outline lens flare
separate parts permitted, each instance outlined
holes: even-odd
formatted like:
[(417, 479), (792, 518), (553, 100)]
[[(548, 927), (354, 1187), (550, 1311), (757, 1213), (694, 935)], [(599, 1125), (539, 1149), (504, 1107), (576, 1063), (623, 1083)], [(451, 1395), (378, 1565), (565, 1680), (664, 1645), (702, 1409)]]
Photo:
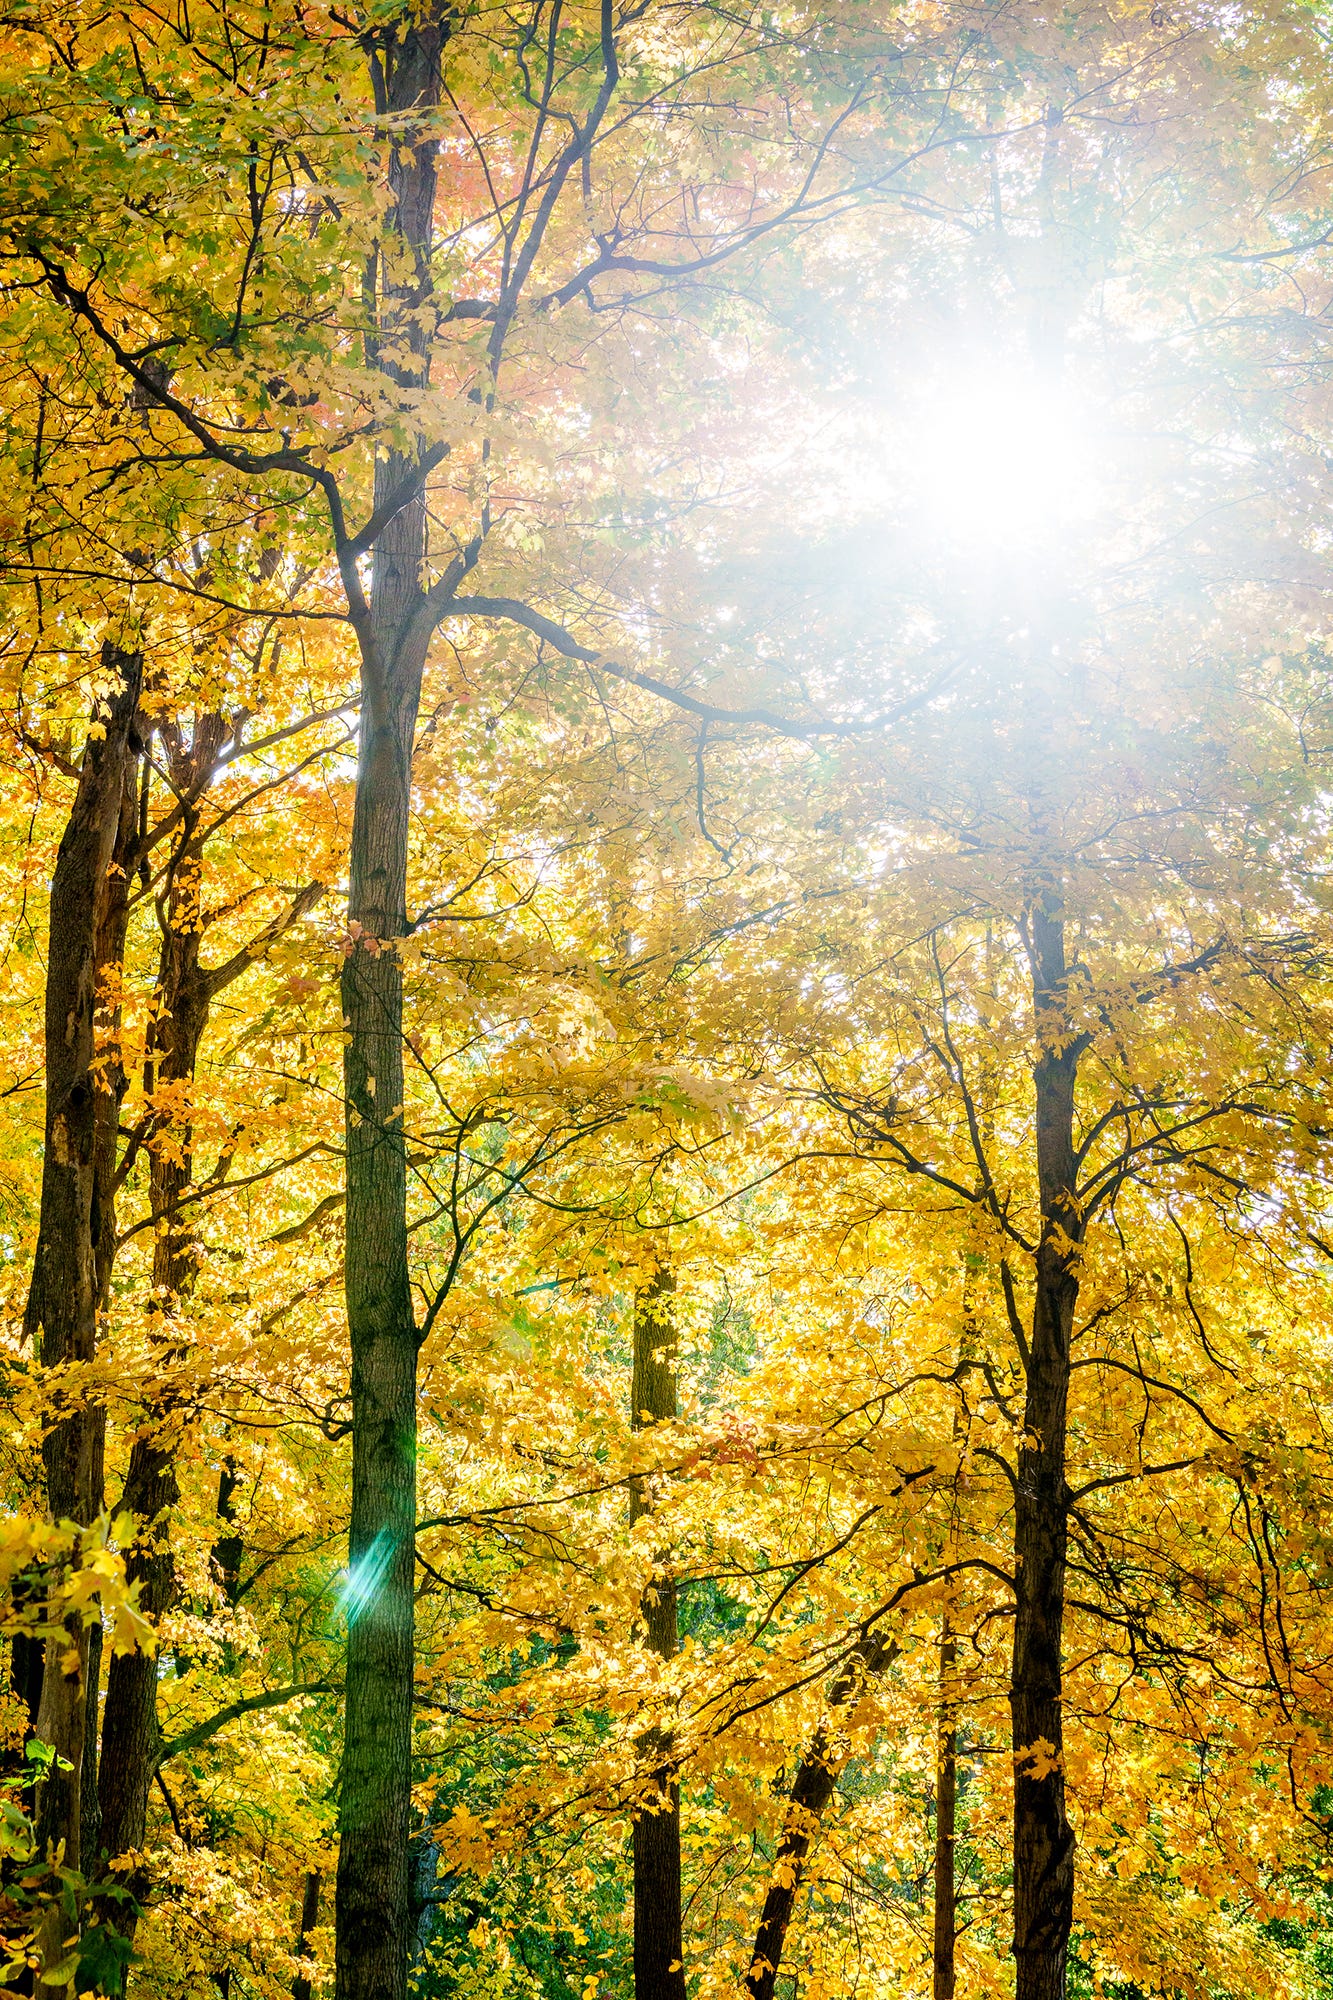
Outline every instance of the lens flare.
[(961, 548), (1020, 557), (1025, 550), (1038, 554), (1074, 537), (1097, 510), (1102, 493), (1098, 439), (1088, 413), (1069, 390), (1018, 367), (972, 365), (936, 374), (905, 409), (897, 440), (905, 491), (927, 532)]

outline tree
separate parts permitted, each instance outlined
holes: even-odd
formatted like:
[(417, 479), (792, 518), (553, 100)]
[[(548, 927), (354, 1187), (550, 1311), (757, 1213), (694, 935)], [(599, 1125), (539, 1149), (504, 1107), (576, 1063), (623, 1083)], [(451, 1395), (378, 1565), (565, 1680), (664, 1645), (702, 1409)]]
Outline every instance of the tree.
[[(642, 1742), (649, 1762), (649, 1793), (634, 1815), (632, 1830), (634, 1882), (634, 1976), (636, 2000), (653, 1995), (683, 1997), (685, 1990), (684, 1951), (680, 1907), (681, 1892), (679, 1784), (670, 1763), (670, 1733), (652, 1728)], [(635, 1294), (630, 1422), (635, 1429), (677, 1417), (675, 1375), (679, 1355), (670, 1313), (674, 1277), (666, 1265)], [(668, 1567), (670, 1556), (664, 1552), (642, 1601), (643, 1641), (651, 1651), (666, 1660), (674, 1657), (678, 1646), (676, 1587)], [(643, 1480), (630, 1486), (630, 1527), (654, 1510)]]
[[(52, 885), (45, 1028), (46, 1117), (40, 1222), (25, 1324), (31, 1334), (41, 1331), (41, 1363), (50, 1370), (90, 1363), (95, 1354), (104, 1230), (96, 1202), (106, 1191), (99, 1155), (104, 1150), (95, 1059), (94, 1021), (101, 964), (97, 950), (115, 921), (108, 907), (118, 896), (108, 880), (124, 807), (134, 801), (136, 760), (133, 736), (143, 657), (107, 644), (101, 658), (108, 685), (91, 721), (72, 810), (61, 843)], [(87, 1627), (76, 1618), (63, 1637), (48, 1640), (36, 1730), (56, 1755), (40, 1794), (37, 1821), (38, 1844), (62, 1843), (68, 1866), (78, 1866), (88, 1660)], [(48, 1504), (55, 1521), (90, 1526), (102, 1508), (101, 1428), (91, 1408), (77, 1407), (54, 1424), (43, 1445)]]
[[(207, 790), (238, 724), (216, 711), (197, 715), (188, 738), (177, 717), (156, 724), (175, 829), (155, 903), (163, 937), (144, 1053), (146, 1110), (131, 1143), (148, 1152), (148, 1218), (152, 1239), (152, 1321), (159, 1368), (168, 1379), (180, 1356), (179, 1313), (192, 1290), (197, 1268), (197, 1238), (187, 1203), (193, 1192), (193, 1144), (190, 1102), (201, 1045), (213, 1004), (314, 906), (325, 890), (319, 881), (305, 886), (281, 913), (216, 966), (201, 963), (202, 940), (217, 916), (203, 906), (203, 873), (210, 831)], [(158, 1763), (157, 1660), (143, 1650), (121, 1655), (111, 1664), (102, 1729), (101, 1830), (107, 1854), (113, 1860), (143, 1845), (148, 1794)], [(139, 1585), (143, 1611), (160, 1624), (177, 1591), (167, 1539), (170, 1517), (180, 1498), (176, 1463), (183, 1415), (169, 1391), (157, 1395), (131, 1448), (119, 1505), (135, 1518), (135, 1541), (127, 1572)], [(220, 1161), (211, 1178), (226, 1176), (226, 1149)]]

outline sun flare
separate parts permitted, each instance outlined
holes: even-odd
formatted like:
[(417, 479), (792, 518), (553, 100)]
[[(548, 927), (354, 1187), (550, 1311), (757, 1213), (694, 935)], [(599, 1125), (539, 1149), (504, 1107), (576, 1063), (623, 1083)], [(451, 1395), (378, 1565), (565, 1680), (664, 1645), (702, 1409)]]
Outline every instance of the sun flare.
[(1027, 368), (973, 363), (936, 373), (906, 404), (896, 438), (902, 492), (925, 531), (965, 553), (992, 553), (1012, 558), (1051, 552), (1083, 528), (1102, 502), (1102, 457), (1091, 413), (1071, 391)]

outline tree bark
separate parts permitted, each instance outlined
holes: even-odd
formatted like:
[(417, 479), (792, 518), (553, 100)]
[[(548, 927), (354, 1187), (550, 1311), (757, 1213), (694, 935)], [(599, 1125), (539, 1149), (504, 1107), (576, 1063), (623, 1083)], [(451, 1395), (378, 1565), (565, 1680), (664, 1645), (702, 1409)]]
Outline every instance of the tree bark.
[[(834, 1723), (826, 1721), (820, 1724), (797, 1771), (789, 1798), (770, 1885), (764, 1902), (744, 1991), (750, 2000), (772, 2000), (793, 1910), (803, 1880), (806, 1861), (821, 1832), (824, 1813), (832, 1799), (845, 1758)], [(897, 1642), (869, 1633), (859, 1641), (850, 1660), (829, 1691), (828, 1703), (834, 1711), (843, 1706), (866, 1681), (884, 1671), (899, 1654)]]
[[(102, 666), (116, 685), (97, 706), (52, 881), (45, 1019), (46, 1088), (45, 1141), (38, 1240), (25, 1321), (26, 1330), (41, 1337), (40, 1357), (45, 1368), (92, 1361), (96, 1349), (99, 1273), (94, 1245), (99, 1084), (94, 1031), (99, 969), (98, 946), (106, 910), (108, 879), (121, 817), (142, 673), (142, 656), (107, 643), (102, 648)], [(82, 1782), (89, 1636), (80, 1619), (73, 1619), (47, 1646), (37, 1730), (62, 1759), (39, 1789), (36, 1820), (39, 1844), (63, 1843), (66, 1865), (79, 1866)], [(87, 1526), (101, 1509), (99, 1414), (77, 1400), (52, 1425), (43, 1444), (48, 1506), (54, 1518)]]
[(1083, 1039), (1075, 1035), (1068, 1018), (1064, 922), (1055, 896), (1037, 898), (1027, 915), (1026, 936), (1031, 966), (1037, 1056), (1034, 1064), (1036, 1157), (1041, 1215), (1022, 1442), (1016, 1483), (1014, 1544), (1016, 1605), (1011, 1688), (1012, 1745), (1015, 1763), (1013, 1840), (1016, 2000), (1065, 2000), (1068, 1947), (1073, 1908), (1074, 1840), (1066, 1809), (1062, 1717), (1062, 1654), (1068, 1502), (1065, 1463), (1071, 1340), (1084, 1224), (1076, 1192), (1075, 1093)]
[[(361, 631), (361, 731), (349, 877), (349, 930), (355, 943), (344, 965), (346, 1176), (345, 1285), (351, 1350), (352, 1488), (347, 1586), (348, 1645), (335, 1907), (337, 2000), (404, 2000), (410, 1952), (411, 1728), (413, 1702), (417, 1333), (410, 1289), (406, 1219), (407, 1177), (403, 1124), (403, 988), (397, 942), (407, 931), (406, 884), (412, 755), (426, 645), (420, 625), (426, 540), (426, 501), (420, 492), (390, 519), (374, 545), (369, 626)], [(385, 27), (369, 45), (378, 112), (397, 119), (389, 172), (393, 202), (385, 233), (399, 253), (384, 259), (383, 303), (403, 317), (397, 344), (409, 347), (413, 365), (381, 363), (390, 379), (413, 389), (426, 383), (428, 342), (419, 309), (428, 298), (437, 141), (428, 121), (440, 98), (441, 26), (428, 15)], [(383, 505), (418, 470), (415, 458), (387, 452), (375, 465), (375, 506)], [(426, 114), (426, 130), (412, 128), (412, 112)]]
[[(634, 1917), (633, 1963), (635, 2000), (684, 2000), (683, 1938), (679, 1783), (671, 1757), (671, 1735), (654, 1728), (641, 1739), (639, 1748), (651, 1765), (652, 1800), (635, 1811), (632, 1826)], [(635, 1297), (630, 1423), (636, 1432), (677, 1416), (676, 1372), (678, 1345), (673, 1303), (674, 1274), (665, 1266)], [(677, 1589), (663, 1556), (657, 1555), (652, 1580), (641, 1601), (642, 1644), (663, 1659), (673, 1658), (678, 1646)], [(646, 1481), (635, 1477), (630, 1486), (630, 1525), (654, 1510)]]

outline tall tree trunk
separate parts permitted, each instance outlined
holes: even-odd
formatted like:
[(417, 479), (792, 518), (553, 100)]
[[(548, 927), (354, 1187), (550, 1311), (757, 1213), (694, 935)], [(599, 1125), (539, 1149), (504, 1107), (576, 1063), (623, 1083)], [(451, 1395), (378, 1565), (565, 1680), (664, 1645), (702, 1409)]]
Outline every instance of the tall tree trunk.
[[(810, 1852), (818, 1841), (825, 1812), (833, 1797), (846, 1756), (834, 1718), (821, 1722), (797, 1771), (788, 1802), (769, 1889), (766, 1894), (744, 1990), (750, 2000), (772, 2000), (788, 1931)], [(880, 1635), (868, 1634), (855, 1646), (851, 1659), (830, 1688), (827, 1701), (834, 1712), (845, 1705), (868, 1679), (884, 1671), (899, 1654), (898, 1643)]]
[(1066, 1435), (1072, 1325), (1079, 1287), (1079, 1250), (1085, 1229), (1076, 1193), (1075, 1099), (1078, 1065), (1085, 1043), (1068, 1022), (1064, 923), (1058, 899), (1052, 893), (1036, 900), (1027, 915), (1026, 938), (1031, 966), (1037, 1056), (1034, 1064), (1036, 1157), (1041, 1215), (1022, 1442), (1016, 1483), (1014, 1544), (1016, 1605), (1011, 1688), (1012, 1745), (1015, 1763), (1013, 1845), (1016, 2000), (1064, 2000), (1074, 1884), (1074, 1840), (1066, 1809), (1062, 1719), (1062, 1649), (1067, 1531)]
[[(296, 1946), (296, 1957), (303, 1958), (308, 1954), (310, 1937), (318, 1922), (323, 1872), (317, 1869), (308, 1872), (305, 1881), (300, 1926)], [(293, 1980), (292, 2000), (311, 2000), (311, 1981), (304, 1972), (299, 1972)]]
[[(175, 725), (161, 727), (176, 797), (185, 805), (182, 832), (172, 860), (161, 914), (162, 942), (155, 996), (150, 1087), (192, 1086), (212, 1001), (319, 898), (322, 885), (312, 884), (296, 896), (286, 911), (219, 967), (207, 968), (200, 962), (206, 919), (201, 907), (202, 857), (207, 834), (199, 832), (197, 807), (228, 731), (227, 719), (216, 711), (199, 715), (187, 744)], [(111, 1859), (141, 1845), (158, 1751), (156, 1658), (137, 1650), (114, 1658), (109, 1671), (99, 1784), (103, 1843)], [(181, 1421), (168, 1395), (153, 1398), (131, 1448), (122, 1503), (136, 1518), (136, 1540), (127, 1557), (127, 1575), (140, 1586), (140, 1606), (156, 1624), (174, 1602), (177, 1586), (168, 1538), (169, 1515), (180, 1497), (176, 1465)], [(150, 1212), (154, 1231), (153, 1286), (163, 1362), (179, 1357), (183, 1341), (177, 1313), (193, 1288), (197, 1269), (196, 1240), (183, 1203), (193, 1178), (192, 1129), (188, 1110), (170, 1129), (160, 1120), (148, 1140)]]
[[(40, 1704), (44, 1647), (41, 1640), (17, 1632), (11, 1640), (10, 1689), (27, 1710), (28, 1721), (25, 1742), (34, 1734)], [(15, 1609), (21, 1604), (21, 1583), (16, 1580)]]
[[(941, 1628), (938, 1687), (939, 1691), (936, 1767), (936, 1820), (933, 1874), (934, 1892), (932, 1952), (933, 2000), (954, 2000), (956, 1981), (957, 1896), (956, 1871), (958, 1715), (958, 1649), (954, 1607), (946, 1603)], [(958, 1453), (947, 1547), (950, 1564), (958, 1561), (960, 1504), (965, 1482), (964, 1466), (972, 1420), (964, 1387), (978, 1341), (970, 1266), (965, 1258), (963, 1274), (963, 1326), (956, 1373), (959, 1391), (952, 1424), (953, 1441)], [(993, 1093), (988, 1078), (981, 1099), (983, 1129), (990, 1144), (993, 1121)]]
[[(208, 1009), (208, 994), (200, 963), (199, 861), (192, 813), (187, 813), (185, 830), (172, 863), (166, 894), (150, 1056), (154, 1087), (192, 1082)], [(111, 1860), (143, 1844), (148, 1802), (158, 1751), (156, 1657), (138, 1649), (113, 1657), (108, 1675), (99, 1794), (104, 1845)], [(155, 1398), (131, 1447), (121, 1504), (135, 1517), (135, 1540), (126, 1558), (127, 1577), (139, 1583), (141, 1608), (156, 1626), (174, 1601), (176, 1590), (167, 1519), (179, 1496), (172, 1412), (167, 1402)], [(153, 1229), (153, 1281), (156, 1333), (165, 1360), (173, 1347), (172, 1326), (180, 1301), (192, 1287), (196, 1267), (192, 1235), (181, 1216), (180, 1199), (192, 1177), (192, 1137), (188, 1117), (173, 1128), (164, 1147), (162, 1127), (149, 1140), (149, 1198)], [(200, 757), (210, 761), (223, 739), (221, 720), (206, 716), (197, 727), (196, 756), (172, 755), (183, 791)]]
[(103, 1650), (103, 1630), (99, 1619), (89, 1630), (86, 1676), (83, 1761), (80, 1791), (80, 1856), (84, 1871), (91, 1874), (99, 1851), (101, 1835), (101, 1812), (98, 1791), (100, 1712)]
[[(409, 1280), (403, 1111), (403, 987), (397, 941), (407, 933), (406, 880), (412, 757), (427, 639), (420, 620), (426, 541), (425, 495), (419, 493), (393, 516), (374, 544), (370, 617), (359, 629), (362, 673), (359, 756), (349, 875), (349, 931), (356, 942), (344, 965), (346, 1156), (345, 1284), (351, 1351), (352, 1485), (347, 1586), (348, 1645), (335, 1907), (337, 2000), (404, 2000), (410, 1952), (411, 1737), (414, 1654), (417, 1334)], [(413, 390), (428, 380), (428, 344), (421, 308), (428, 299), (437, 142), (429, 120), (440, 99), (441, 26), (428, 13), (378, 30), (367, 42), (379, 115), (396, 120), (389, 170), (393, 204), (385, 229), (392, 252), (381, 259), (385, 321), (397, 316), (396, 349), (409, 348), (413, 364), (381, 362), (390, 379)], [(418, 468), (417, 459), (388, 452), (375, 465), (375, 503), (384, 506)], [(425, 131), (412, 127), (414, 110), (428, 117)]]
[[(632, 1826), (634, 1913), (634, 1983), (636, 2000), (684, 2000), (679, 1782), (671, 1758), (671, 1735), (653, 1728), (639, 1744), (651, 1765), (652, 1800), (635, 1811)], [(637, 1431), (676, 1417), (678, 1340), (673, 1304), (674, 1274), (666, 1266), (635, 1296), (631, 1424)], [(662, 1659), (674, 1658), (678, 1643), (676, 1581), (657, 1555), (652, 1580), (641, 1601), (643, 1644)], [(630, 1525), (653, 1510), (647, 1482), (636, 1477), (630, 1488)]]
[[(117, 976), (101, 1023), (100, 1073), (95, 1116), (92, 1234), (97, 1311), (105, 1317), (117, 1247), (116, 1198), (120, 1110), (129, 1084), (120, 1041), (122, 1022), (120, 976), (123, 972), (133, 872), (141, 849), (141, 806), (138, 755), (126, 759), (117, 829), (98, 933), (97, 960), (101, 981), (113, 967)], [(99, 1780), (100, 1693), (104, 1635), (99, 1621), (89, 1631), (81, 1803), (80, 1851), (85, 1872), (91, 1873), (102, 1843)], [(100, 1496), (104, 1488), (105, 1409), (99, 1405), (91, 1412), (94, 1429), (94, 1485)], [(145, 743), (144, 784), (148, 781)]]
[[(96, 1346), (98, 1291), (94, 1222), (99, 1083), (94, 1063), (99, 938), (106, 908), (108, 877), (121, 816), (142, 672), (142, 655), (105, 643), (102, 666), (118, 685), (98, 704), (52, 881), (45, 1021), (46, 1085), (45, 1142), (38, 1241), (25, 1321), (28, 1332), (41, 1334), (41, 1361), (47, 1367), (92, 1361)], [(80, 1619), (48, 1643), (37, 1730), (60, 1759), (40, 1789), (37, 1812), (38, 1841), (62, 1843), (68, 1866), (80, 1860), (81, 1785), (86, 1719), (88, 1637)], [(49, 1429), (43, 1448), (48, 1504), (53, 1517), (87, 1525), (100, 1510), (100, 1424), (94, 1411), (77, 1403)]]
[(933, 2000), (955, 2000), (956, 1896), (956, 1827), (958, 1731), (955, 1686), (957, 1643), (950, 1618), (946, 1611), (941, 1637), (939, 1672), (940, 1698), (936, 1766), (936, 1820), (934, 1866), (933, 1952)]
[[(3, 1769), (6, 1782), (18, 1788), (27, 1811), (32, 1811), (33, 1769), (25, 1757), (27, 1745), (35, 1737), (42, 1690), (44, 1647), (42, 1639), (16, 1632), (10, 1642), (9, 1686), (11, 1694), (18, 1699), (26, 1713), (22, 1739), (4, 1756)], [(15, 1579), (13, 1605), (16, 1612), (32, 1600), (32, 1594), (21, 1579)]]

